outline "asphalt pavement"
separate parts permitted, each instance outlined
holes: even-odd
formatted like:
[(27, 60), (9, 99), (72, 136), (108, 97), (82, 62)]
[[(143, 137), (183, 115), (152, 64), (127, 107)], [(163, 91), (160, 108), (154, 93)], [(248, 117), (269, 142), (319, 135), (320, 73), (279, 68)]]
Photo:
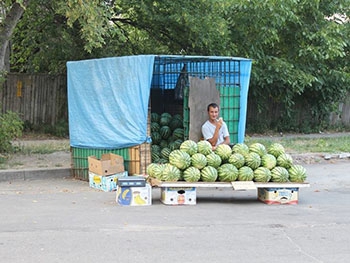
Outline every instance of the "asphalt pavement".
[(33, 262), (37, 263), (42, 262), (143, 262), (196, 262), (200, 263), (213, 262), (297, 262), (301, 263), (324, 262), (349, 262), (350, 253), (350, 160), (342, 160), (328, 163), (304, 165), (307, 170), (310, 188), (299, 188), (299, 203), (295, 205), (268, 205), (257, 200), (256, 190), (236, 191), (229, 188), (197, 188), (197, 205), (173, 206), (165, 205), (160, 202), (160, 188), (152, 188), (152, 205), (135, 207), (121, 206), (116, 203), (116, 192), (104, 192), (89, 187), (88, 182), (72, 179), (68, 171), (58, 176), (49, 176), (9, 178), (0, 182), (0, 254), (1, 262)]

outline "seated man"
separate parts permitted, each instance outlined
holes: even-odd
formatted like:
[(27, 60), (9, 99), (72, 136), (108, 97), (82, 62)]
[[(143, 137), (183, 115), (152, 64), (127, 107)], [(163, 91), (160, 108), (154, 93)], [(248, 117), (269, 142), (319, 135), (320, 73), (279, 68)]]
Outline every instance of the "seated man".
[(215, 150), (218, 145), (221, 144), (230, 144), (230, 137), (228, 129), (226, 124), (221, 117), (218, 120), (219, 112), (219, 107), (216, 103), (212, 103), (207, 106), (208, 118), (208, 119), (202, 126), (202, 132), (204, 139), (210, 142), (212, 146), (213, 150)]

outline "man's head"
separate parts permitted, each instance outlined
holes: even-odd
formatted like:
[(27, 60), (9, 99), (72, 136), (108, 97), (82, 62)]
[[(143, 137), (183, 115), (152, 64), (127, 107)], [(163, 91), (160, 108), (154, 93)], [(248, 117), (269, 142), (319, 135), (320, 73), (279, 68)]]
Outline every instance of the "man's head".
[(207, 108), (209, 119), (213, 121), (217, 119), (219, 115), (219, 107), (216, 103), (212, 103), (208, 105)]

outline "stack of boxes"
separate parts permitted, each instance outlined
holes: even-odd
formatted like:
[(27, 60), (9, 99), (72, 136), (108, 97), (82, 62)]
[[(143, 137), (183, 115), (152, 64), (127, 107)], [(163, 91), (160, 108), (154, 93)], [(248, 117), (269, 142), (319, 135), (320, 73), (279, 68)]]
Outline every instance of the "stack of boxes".
[(118, 178), (120, 178), (128, 176), (128, 172), (124, 168), (124, 160), (122, 156), (111, 153), (103, 154), (99, 160), (94, 156), (88, 156), (89, 172), (89, 186), (96, 189), (102, 190), (106, 192), (117, 191), (117, 184)]

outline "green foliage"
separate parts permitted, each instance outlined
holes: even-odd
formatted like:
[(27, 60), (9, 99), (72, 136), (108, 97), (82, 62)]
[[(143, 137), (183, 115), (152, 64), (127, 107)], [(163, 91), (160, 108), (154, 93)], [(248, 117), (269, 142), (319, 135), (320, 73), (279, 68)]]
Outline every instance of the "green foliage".
[(26, 132), (50, 135), (53, 136), (61, 138), (68, 138), (69, 136), (69, 126), (67, 121), (65, 120), (60, 120), (54, 125), (34, 125), (28, 122), (29, 121), (24, 122), (24, 131)]
[(3, 153), (7, 153), (13, 150), (12, 144), (11, 141), (16, 138), (21, 136), (22, 135), (23, 127), (23, 122), (18, 115), (19, 114), (9, 111), (7, 113), (3, 114), (0, 115), (0, 152)]
[[(22, 72), (66, 72), (66, 61), (111, 56), (117, 56), (137, 54), (170, 54), (236, 56), (252, 58), (253, 62), (249, 93), (249, 103), (254, 103), (259, 110), (254, 124), (269, 110), (269, 105), (276, 105), (279, 109), (271, 123), (259, 123), (259, 129), (289, 130), (317, 130), (325, 124), (330, 113), (334, 110), (350, 89), (349, 52), (350, 42), (349, 22), (339, 23), (327, 18), (335, 14), (349, 14), (348, 0), (325, 1), (313, 0), (279, 0), (259, 1), (232, 0), (220, 1), (207, 0), (179, 1), (168, 0), (156, 1), (146, 0), (142, 1), (130, 0), (103, 1), (95, 0), (88, 1), (76, 0), (58, 1), (42, 0), (31, 0), (18, 26), (12, 42), (11, 70)], [(307, 116), (300, 121), (295, 120), (295, 105), (303, 105), (302, 112)]]

